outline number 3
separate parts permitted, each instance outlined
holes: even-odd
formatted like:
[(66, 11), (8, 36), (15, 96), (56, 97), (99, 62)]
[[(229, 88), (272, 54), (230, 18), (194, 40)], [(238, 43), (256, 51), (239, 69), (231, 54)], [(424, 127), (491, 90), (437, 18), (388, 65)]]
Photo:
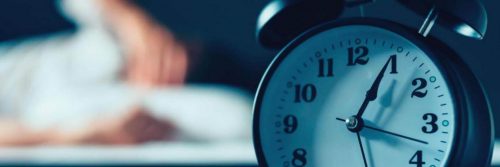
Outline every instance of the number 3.
[(431, 126), (431, 128), (426, 127), (428, 126), (423, 126), (422, 129), (423, 132), (426, 133), (434, 133), (438, 130), (438, 126), (437, 126), (436, 122), (438, 119), (438, 118), (435, 114), (429, 113), (425, 113), (427, 114), (424, 114), (422, 118), (426, 121), (430, 118), (430, 121), (428, 122), (426, 122), (426, 124)]

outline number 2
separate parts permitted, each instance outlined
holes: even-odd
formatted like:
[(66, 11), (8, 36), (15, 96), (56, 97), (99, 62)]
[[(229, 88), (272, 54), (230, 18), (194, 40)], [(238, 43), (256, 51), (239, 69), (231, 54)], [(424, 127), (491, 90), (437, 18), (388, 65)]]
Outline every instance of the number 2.
[(419, 98), (422, 98), (426, 96), (427, 92), (427, 90), (423, 91), (421, 90), (424, 89), (427, 85), (427, 81), (425, 79), (421, 78), (417, 78), (413, 80), (412, 83), (413, 86), (417, 86), (418, 84), (418, 87), (412, 92), (411, 97), (412, 99), (415, 96)]

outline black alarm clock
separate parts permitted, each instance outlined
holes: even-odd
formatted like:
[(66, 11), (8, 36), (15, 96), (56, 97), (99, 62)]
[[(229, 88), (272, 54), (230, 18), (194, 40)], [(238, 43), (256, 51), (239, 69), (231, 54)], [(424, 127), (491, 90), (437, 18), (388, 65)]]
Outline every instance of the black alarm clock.
[(254, 104), (253, 139), (259, 165), (274, 167), (410, 167), (481, 167), (490, 166), (493, 147), (493, 124), (491, 111), (480, 83), (455, 51), (442, 42), (428, 35), (433, 25), (440, 25), (462, 35), (482, 40), (486, 31), (486, 14), (481, 2), (474, 0), (399, 0), (404, 6), (425, 16), (425, 21), (419, 29), (413, 28), (387, 20), (371, 18), (338, 18), (344, 8), (362, 5), (367, 0), (275, 0), (266, 6), (259, 17), (257, 31), (259, 41), (266, 47), (281, 49), (265, 73), (260, 83)]

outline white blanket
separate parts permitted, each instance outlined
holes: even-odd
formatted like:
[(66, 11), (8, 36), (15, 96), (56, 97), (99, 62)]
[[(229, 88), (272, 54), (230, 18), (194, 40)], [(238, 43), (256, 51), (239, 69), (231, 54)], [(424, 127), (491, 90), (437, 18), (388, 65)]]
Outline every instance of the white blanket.
[(251, 142), (232, 142), (210, 143), (168, 142), (160, 142), (156, 143), (151, 143), (138, 146), (117, 147), (107, 146), (88, 146), (66, 147), (43, 146), (24, 148), (4, 148), (0, 149), (0, 164), (35, 165), (50, 165), (54, 164), (73, 165), (88, 165), (121, 164), (140, 164), (144, 165), (151, 164), (160, 164), (191, 165), (195, 166), (206, 165), (256, 165), (257, 161), (253, 149)]

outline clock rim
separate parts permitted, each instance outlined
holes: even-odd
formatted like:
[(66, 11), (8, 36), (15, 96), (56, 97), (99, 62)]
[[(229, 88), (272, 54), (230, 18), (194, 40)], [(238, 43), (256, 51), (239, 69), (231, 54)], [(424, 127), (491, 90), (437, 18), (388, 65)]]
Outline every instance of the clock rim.
[[(258, 86), (253, 106), (253, 127), (252, 132), (254, 147), (259, 166), (268, 167), (266, 159), (263, 153), (260, 134), (260, 112), (263, 95), (273, 74), (284, 59), (298, 46), (310, 38), (322, 32), (339, 27), (354, 25), (363, 25), (377, 27), (393, 32), (410, 41), (425, 53), (443, 74), (450, 88), (450, 93), (455, 106), (455, 121), (456, 126), (448, 159), (444, 166), (450, 165), (454, 166), (466, 161), (464, 164), (481, 164), (480, 160), (472, 160), (462, 157), (470, 157), (467, 155), (480, 154), (486, 156), (488, 161), (484, 166), (490, 165), (493, 146), (493, 132), (491, 111), (484, 93), (480, 84), (465, 64), (453, 50), (438, 40), (431, 38), (424, 38), (411, 29), (401, 24), (386, 20), (373, 18), (348, 18), (330, 21), (312, 28), (303, 33), (287, 44), (275, 57), (266, 70)], [(465, 118), (471, 114), (480, 117), (490, 118), (487, 128), (491, 129), (489, 134), (477, 134), (473, 131), (465, 131), (470, 128), (472, 123), (477, 122), (477, 120), (469, 120)], [(482, 142), (489, 142), (489, 148), (478, 150), (490, 150), (482, 152), (470, 151), (462, 145), (466, 144), (474, 144), (471, 140), (478, 139)], [(470, 92), (467, 88), (463, 88), (465, 80), (468, 80), (470, 86), (479, 86), (480, 92)], [(469, 106), (478, 106), (485, 107), (487, 111), (474, 112), (466, 108)], [(473, 94), (478, 97), (482, 97), (485, 99), (473, 99), (463, 98), (463, 96)], [(468, 75), (462, 76), (457, 76), (458, 71), (464, 72)], [(461, 150), (462, 154), (457, 153), (455, 150)], [(438, 48), (430, 46), (432, 44), (439, 46)]]

